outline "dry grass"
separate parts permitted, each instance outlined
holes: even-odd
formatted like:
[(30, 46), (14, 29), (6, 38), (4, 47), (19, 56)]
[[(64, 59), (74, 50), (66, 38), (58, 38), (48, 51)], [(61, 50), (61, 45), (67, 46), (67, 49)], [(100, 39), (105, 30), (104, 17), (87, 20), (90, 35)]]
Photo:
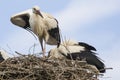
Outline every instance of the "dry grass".
[(95, 77), (95, 75), (99, 74), (97, 69), (95, 67), (88, 64), (84, 61), (79, 61), (75, 60), (77, 61), (69, 60), (59, 60), (57, 59), (49, 60), (46, 58), (41, 58), (34, 55), (25, 55), (27, 56), (22, 56), (11, 58), (10, 58), (7, 60), (1, 63), (0, 64), (0, 80), (98, 80), (92, 77)]

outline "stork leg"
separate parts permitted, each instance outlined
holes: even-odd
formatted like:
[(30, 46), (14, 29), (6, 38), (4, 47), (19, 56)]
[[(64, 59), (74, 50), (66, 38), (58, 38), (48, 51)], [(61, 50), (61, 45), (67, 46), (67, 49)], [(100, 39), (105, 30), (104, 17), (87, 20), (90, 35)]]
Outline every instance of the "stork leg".
[(46, 48), (46, 42), (44, 42), (43, 54), (45, 58)]
[(45, 52), (43, 46), (43, 39), (40, 39), (40, 42), (43, 54), (43, 57), (45, 57)]

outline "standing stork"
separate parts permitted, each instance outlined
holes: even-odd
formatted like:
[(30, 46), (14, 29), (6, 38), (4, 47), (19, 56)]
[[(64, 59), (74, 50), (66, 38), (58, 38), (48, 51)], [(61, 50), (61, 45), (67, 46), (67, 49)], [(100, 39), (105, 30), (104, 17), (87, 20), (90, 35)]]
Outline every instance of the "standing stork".
[(102, 73), (106, 72), (105, 71), (105, 65), (104, 64), (99, 57), (97, 57), (95, 52), (92, 52), (97, 50), (92, 46), (86, 43), (82, 42), (78, 42), (70, 40), (68, 41), (66, 41), (60, 44), (61, 45), (57, 48), (52, 49), (50, 50), (48, 55), (49, 59), (57, 58), (58, 59), (64, 59), (65, 58), (74, 60), (78, 59), (79, 60), (84, 60), (82, 59), (86, 60), (87, 63), (92, 65), (96, 66), (97, 69)]
[[(35, 6), (31, 9), (27, 10), (23, 12), (21, 12), (12, 16), (10, 20), (11, 20), (12, 23), (16, 25), (25, 29), (31, 29), (33, 33), (34, 33), (38, 36), (41, 46), (43, 52), (43, 56), (45, 56), (46, 43), (50, 45), (57, 45), (57, 47), (59, 46), (61, 41), (60, 39), (60, 35), (59, 30), (58, 23), (57, 19), (56, 19), (52, 16), (49, 14), (42, 12), (40, 12), (40, 8), (37, 6)], [(43, 42), (44, 39), (44, 44)]]

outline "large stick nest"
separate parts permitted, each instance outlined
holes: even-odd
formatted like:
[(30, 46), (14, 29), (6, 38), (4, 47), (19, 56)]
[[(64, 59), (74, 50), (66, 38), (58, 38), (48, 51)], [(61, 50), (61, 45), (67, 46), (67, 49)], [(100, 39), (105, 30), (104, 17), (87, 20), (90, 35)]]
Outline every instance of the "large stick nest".
[(6, 60), (1, 63), (0, 64), (0, 80), (93, 80), (93, 77), (99, 73), (97, 69), (93, 66), (88, 64), (84, 61), (80, 61), (76, 60), (77, 61), (69, 60), (59, 60), (57, 59), (49, 60), (46, 58), (36, 57), (38, 56), (32, 55), (28, 55), (26, 56), (22, 56), (11, 58), (10, 58)]

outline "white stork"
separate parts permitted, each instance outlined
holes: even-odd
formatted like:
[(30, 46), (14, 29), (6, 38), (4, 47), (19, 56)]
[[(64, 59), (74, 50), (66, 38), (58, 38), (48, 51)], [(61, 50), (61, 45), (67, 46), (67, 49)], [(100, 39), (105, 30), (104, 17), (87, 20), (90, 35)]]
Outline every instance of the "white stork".
[(6, 51), (2, 50), (0, 50), (0, 62), (1, 62), (9, 58), (9, 57)]
[(68, 41), (66, 41), (60, 44), (61, 45), (57, 48), (52, 49), (50, 50), (48, 55), (49, 59), (54, 59), (55, 58), (60, 59), (64, 59), (65, 58), (74, 60), (78, 59), (79, 60), (84, 60), (82, 59), (86, 60), (87, 63), (92, 65), (96, 66), (97, 69), (102, 73), (106, 72), (105, 71), (105, 65), (104, 64), (99, 57), (97, 57), (95, 52), (92, 52), (97, 50), (92, 46), (83, 42), (78, 42), (70, 40)]
[[(34, 6), (33, 8), (19, 13), (12, 16), (10, 20), (11, 20), (12, 23), (16, 25), (25, 29), (31, 29), (33, 33), (34, 33), (38, 36), (41, 46), (43, 52), (43, 56), (45, 56), (45, 49), (46, 43), (50, 45), (57, 45), (57, 47), (58, 47), (61, 41), (60, 39), (60, 35), (59, 30), (58, 23), (57, 19), (56, 19), (52, 16), (49, 14), (42, 12), (40, 12), (40, 10), (38, 6)], [(43, 39), (44, 41), (44, 47), (43, 44)]]

